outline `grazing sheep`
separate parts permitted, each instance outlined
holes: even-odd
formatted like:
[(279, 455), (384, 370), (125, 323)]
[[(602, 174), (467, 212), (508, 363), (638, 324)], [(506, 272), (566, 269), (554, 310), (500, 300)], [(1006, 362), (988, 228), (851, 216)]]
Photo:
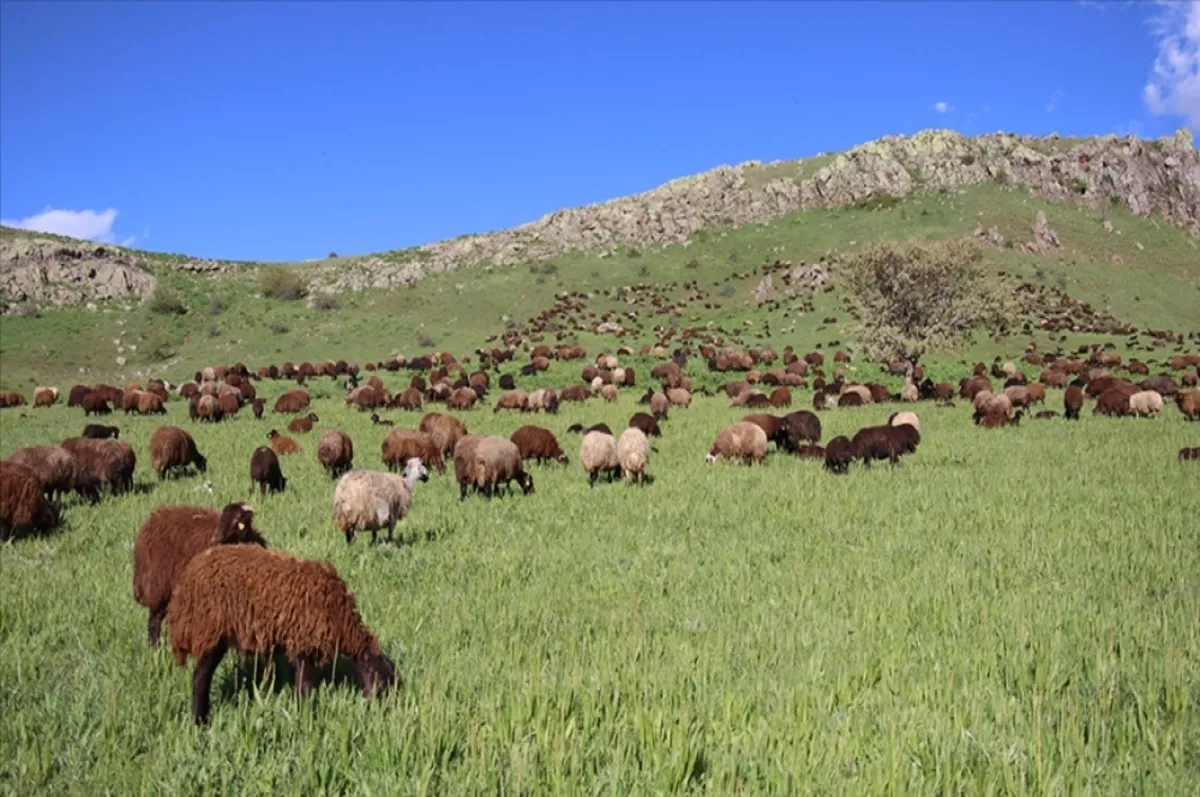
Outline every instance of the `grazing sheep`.
[(33, 471), (22, 465), (0, 459), (0, 541), (5, 541), (18, 534), (50, 532), (59, 523), (59, 509), (44, 496), (41, 482)]
[(277, 430), (273, 429), (268, 432), (267, 437), (271, 449), (279, 455), (299, 454), (302, 450), (298, 443), (292, 438), (282, 435)]
[(919, 432), (920, 428), (919, 418), (915, 412), (897, 412), (888, 417), (888, 424), (892, 426), (897, 426), (903, 424), (907, 424), (913, 427)]
[(914, 453), (920, 440), (918, 429), (906, 424), (895, 426), (879, 426), (860, 429), (851, 440), (857, 456), (868, 469), (873, 461), (887, 459), (893, 465), (898, 464), (901, 456)]
[(1026, 385), (1029, 395), (1029, 404), (1040, 403), (1044, 404), (1046, 396), (1045, 386), (1037, 382), (1033, 382)]
[(1189, 448), (1183, 448), (1178, 452), (1178, 461), (1189, 461), (1200, 460), (1200, 447), (1193, 447)]
[(0, 391), (0, 408), (7, 408), (25, 406), (27, 401), (21, 393), (14, 391)]
[(452, 456), (454, 448), (459, 439), (468, 433), (466, 425), (456, 416), (430, 413), (423, 418), (419, 427), (420, 431), (425, 432), (432, 438), (437, 451), (441, 453), (442, 457)]
[(189, 401), (189, 413), (193, 419), (202, 422), (218, 422), (223, 419), (224, 413), (217, 398), (206, 394), (198, 394)]
[(1190, 421), (1194, 421), (1200, 419), (1200, 391), (1178, 392), (1175, 397), (1176, 404), (1181, 413)]
[(475, 486), (474, 468), (475, 464), (475, 451), (483, 436), (468, 434), (457, 441), (454, 450), (454, 460), (455, 477), (460, 489), (460, 501), (465, 500), (468, 490), (473, 490)]
[(251, 546), (218, 546), (195, 557), (181, 575), (169, 605), (167, 619), (173, 658), (178, 666), (185, 666), (190, 656), (195, 662), (192, 683), (192, 712), (194, 724), (205, 725), (209, 720), (211, 681), (219, 663), (230, 648), (245, 656), (269, 656), (280, 650), (293, 665), (296, 695), (303, 698), (311, 692), (313, 669), (341, 656), (353, 662), (360, 688), (367, 699), (390, 689), (396, 678), (394, 662), (381, 652), (376, 638), (363, 622), (354, 598), (332, 564), (326, 561), (302, 560), (284, 552)]
[(762, 428), (767, 437), (768, 441), (776, 444), (777, 449), (783, 449), (786, 445), (786, 429), (783, 423), (783, 419), (769, 414), (750, 414), (743, 417), (742, 421), (754, 423)]
[(805, 410), (800, 410), (784, 416), (782, 423), (784, 434), (783, 438), (785, 450), (794, 452), (802, 440), (814, 444), (820, 441), (822, 432), (820, 419), (815, 413)]
[(559, 407), (559, 397), (553, 389), (546, 388), (535, 390), (528, 394), (528, 412), (535, 412), (542, 411), (550, 414), (557, 414)]
[(865, 405), (861, 395), (856, 392), (847, 392), (840, 395), (837, 401), (837, 407), (842, 408), (859, 407)]
[(660, 392), (653, 392), (649, 401), (651, 412), (654, 416), (661, 419), (665, 419), (671, 403), (666, 395)]
[(287, 480), (282, 474), (278, 458), (275, 452), (269, 446), (259, 446), (252, 454), (250, 465), (250, 475), (252, 482), (252, 489), (256, 484), (260, 489), (264, 496), (269, 488), (272, 492), (280, 492), (286, 489)]
[(518, 410), (525, 413), (529, 408), (529, 398), (525, 391), (513, 389), (503, 393), (494, 409), (494, 413), (498, 413), (501, 409)]
[(309, 408), (310, 401), (309, 392), (302, 388), (296, 388), (287, 391), (278, 397), (273, 407), (273, 412), (280, 414), (297, 414)]
[(195, 465), (198, 471), (203, 474), (207, 472), (207, 459), (199, 453), (193, 438), (182, 428), (171, 426), (159, 427), (153, 434), (150, 442), (151, 452), (151, 464), (160, 481), (164, 479), (169, 471), (186, 469), (190, 465)]
[(294, 433), (307, 433), (311, 432), (314, 424), (320, 420), (315, 413), (310, 412), (305, 416), (297, 417), (288, 423), (287, 430)]
[(640, 429), (643, 433), (649, 437), (661, 437), (661, 430), (657, 421), (654, 416), (644, 412), (638, 412), (631, 416), (628, 426)]
[(120, 431), (118, 427), (95, 424), (86, 424), (80, 437), (94, 439), (119, 438)]
[(85, 412), (85, 416), (96, 415), (106, 415), (111, 414), (112, 410), (106, 397), (95, 390), (86, 394), (81, 398), (80, 405)]
[(317, 457), (319, 462), (331, 478), (337, 479), (352, 468), (354, 452), (351, 438), (344, 432), (338, 429), (332, 429), (323, 433), (319, 439), (317, 449)]
[(617, 455), (621, 471), (621, 475), (623, 483), (629, 483), (632, 478), (636, 476), (637, 485), (641, 486), (644, 482), (644, 472), (650, 456), (650, 444), (645, 434), (639, 429), (635, 427), (629, 427), (622, 432), (616, 443)]
[(901, 390), (900, 397), (902, 402), (911, 403), (917, 402), (919, 398), (919, 392), (917, 386), (911, 381), (907, 381)]
[(719, 431), (705, 459), (707, 464), (712, 464), (719, 457), (727, 459), (739, 459), (748, 464), (761, 464), (767, 453), (767, 437), (762, 428), (755, 423), (740, 421), (726, 426)]
[(607, 475), (610, 482), (620, 473), (620, 467), (615, 438), (609, 433), (591, 431), (583, 436), (581, 443), (579, 457), (582, 467), (588, 475), (590, 487), (594, 487), (596, 480), (602, 471)]
[(114, 496), (131, 491), (133, 487), (133, 478), (136, 467), (136, 455), (129, 444), (113, 439), (80, 438), (66, 438), (62, 444), (62, 448), (72, 453), (83, 466), (95, 474), (99, 488), (108, 488)]
[(446, 471), (442, 451), (430, 434), (405, 428), (393, 428), (384, 438), (381, 444), (382, 459), (389, 471), (394, 472), (402, 468), (409, 459), (418, 458), (428, 469), (436, 469), (440, 473)]
[(1130, 402), (1131, 395), (1117, 386), (1104, 391), (1097, 396), (1096, 403), (1093, 413), (1120, 417), (1131, 413)]
[(535, 425), (526, 425), (518, 428), (509, 438), (517, 447), (523, 460), (534, 459), (541, 465), (552, 461), (565, 466), (569, 464), (569, 459), (562, 450), (555, 436), (550, 430)]
[(205, 549), (213, 546), (246, 543), (264, 547), (268, 544), (253, 525), (255, 508), (239, 502), (227, 504), (222, 510), (190, 505), (162, 505), (155, 509), (139, 528), (133, 547), (133, 598), (149, 611), (148, 628), (149, 644), (155, 648), (159, 643), (162, 621), (165, 616), (177, 581), (191, 559)]
[(265, 399), (257, 398), (251, 401), (252, 411), (255, 419), (261, 419), (265, 408)]
[(618, 400), (619, 394), (617, 387), (612, 384), (607, 384), (600, 386), (598, 391), (602, 400), (609, 403), (615, 402)]
[(515, 480), (527, 496), (535, 490), (532, 476), (524, 471), (521, 453), (516, 444), (506, 438), (498, 436), (485, 436), (474, 445), (474, 461), (471, 469), (476, 489), (490, 499), (502, 485), (506, 487)]
[(1005, 388), (1002, 395), (1007, 396), (1012, 408), (1023, 408), (1028, 407), (1032, 400), (1031, 393), (1028, 388), (1022, 385), (1013, 385)]
[(1069, 385), (1065, 392), (1064, 399), (1064, 418), (1070, 420), (1079, 420), (1079, 415), (1084, 403), (1085, 395), (1081, 388), (1075, 385)]
[(408, 515), (414, 488), (417, 481), (428, 481), (429, 472), (418, 457), (406, 461), (403, 475), (377, 471), (352, 470), (344, 474), (338, 481), (333, 498), (333, 523), (344, 534), (348, 545), (354, 543), (359, 531), (372, 531), (372, 543), (377, 541), (378, 530), (387, 528), (387, 540), (392, 541), (395, 524)]
[(33, 397), (33, 405), (35, 408), (52, 406), (58, 400), (59, 392), (56, 387), (39, 386), (34, 388)]
[(479, 397), (477, 393), (472, 388), (464, 388), (455, 389), (448, 398), (446, 402), (448, 408), (458, 410), (469, 410), (474, 408), (475, 404)]
[(26, 467), (36, 475), (47, 498), (57, 503), (63, 495), (73, 491), (93, 504), (99, 500), (99, 479), (95, 472), (71, 452), (59, 446), (34, 445), (17, 449), (8, 458), (9, 462)]
[(824, 462), (825, 469), (835, 474), (846, 474), (855, 457), (855, 447), (851, 440), (845, 436), (838, 436), (829, 441), (825, 449)]
[(1134, 394), (1129, 399), (1129, 407), (1132, 414), (1141, 417), (1157, 417), (1164, 407), (1163, 395), (1153, 390), (1144, 390)]
[(769, 403), (772, 408), (779, 409), (792, 406), (792, 396), (790, 391), (787, 387), (779, 386), (772, 391), (769, 398)]

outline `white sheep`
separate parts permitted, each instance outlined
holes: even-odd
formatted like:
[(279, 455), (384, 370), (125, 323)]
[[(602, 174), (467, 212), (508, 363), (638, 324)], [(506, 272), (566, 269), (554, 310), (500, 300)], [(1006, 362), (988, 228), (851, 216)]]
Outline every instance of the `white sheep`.
[(407, 459), (403, 475), (384, 472), (356, 469), (346, 473), (338, 480), (333, 499), (333, 522), (345, 534), (348, 545), (354, 542), (359, 531), (371, 531), (373, 543), (377, 538), (377, 531), (386, 527), (388, 541), (392, 540), (395, 524), (408, 515), (414, 487), (417, 481), (427, 481), (430, 474), (419, 458)]
[(622, 481), (626, 483), (635, 475), (639, 486), (643, 484), (645, 467), (648, 463), (650, 452), (650, 443), (640, 428), (630, 427), (622, 432), (616, 443), (617, 455), (622, 475)]

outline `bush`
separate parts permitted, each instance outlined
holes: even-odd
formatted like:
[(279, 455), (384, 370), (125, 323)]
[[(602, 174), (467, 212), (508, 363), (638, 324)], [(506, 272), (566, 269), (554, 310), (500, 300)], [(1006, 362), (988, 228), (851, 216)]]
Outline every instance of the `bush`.
[(691, 269), (695, 269), (699, 268), (700, 263), (696, 257), (693, 257), (687, 261), (684, 268)]
[(338, 253), (335, 251), (331, 251), (328, 256), (328, 259), (338, 259)]
[(220, 329), (218, 324), (214, 322), (210, 322), (206, 327), (206, 333), (209, 338), (214, 338), (218, 337), (220, 333)]
[(260, 289), (264, 297), (288, 301), (299, 300), (307, 295), (307, 285), (305, 281), (297, 272), (282, 266), (272, 266), (263, 270), (260, 279)]
[(186, 309), (179, 294), (175, 291), (159, 282), (148, 299), (148, 305), (151, 312), (162, 315), (186, 313)]
[(268, 325), (268, 329), (275, 334), (285, 334), (289, 331), (289, 327), (283, 322), (278, 320), (274, 320)]
[(422, 348), (432, 348), (437, 346), (436, 340), (423, 331), (417, 333), (417, 345)]
[(340, 302), (337, 297), (331, 294), (323, 294), (317, 296), (313, 302), (313, 307), (318, 310), (327, 311), (331, 311), (340, 309)]
[(731, 297), (735, 294), (736, 290), (735, 286), (731, 283), (726, 283), (719, 292), (719, 295), (726, 298)]
[(214, 296), (210, 298), (208, 309), (208, 314), (213, 316), (218, 315), (228, 308), (226, 304), (219, 296)]

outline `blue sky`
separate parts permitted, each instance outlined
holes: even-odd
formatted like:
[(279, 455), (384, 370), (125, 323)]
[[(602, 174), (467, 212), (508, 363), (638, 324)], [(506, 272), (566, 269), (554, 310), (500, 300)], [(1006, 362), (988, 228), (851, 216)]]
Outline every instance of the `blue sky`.
[(1165, 135), (1184, 125), (1200, 130), (1200, 0), (1172, 5), (1118, 2), (572, 3), (398, 3), (0, 2), (0, 219), (66, 234), (211, 257), (286, 260), (383, 250), (524, 223), (554, 210), (646, 190), (676, 177), (751, 159), (794, 158), (931, 127), (983, 132)]

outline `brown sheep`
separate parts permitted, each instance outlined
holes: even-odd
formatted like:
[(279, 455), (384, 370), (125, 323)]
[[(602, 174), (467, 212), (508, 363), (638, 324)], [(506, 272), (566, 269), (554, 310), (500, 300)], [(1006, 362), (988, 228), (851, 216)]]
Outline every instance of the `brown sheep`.
[(216, 398), (217, 404), (222, 418), (232, 417), (236, 415), (240, 409), (242, 404), (240, 394), (221, 391)]
[(190, 656), (195, 662), (192, 683), (192, 716), (198, 726), (209, 722), (211, 679), (227, 650), (231, 647), (243, 656), (269, 656), (278, 649), (293, 664), (296, 695), (302, 698), (311, 693), (314, 667), (323, 666), (339, 656), (354, 662), (359, 687), (368, 699), (391, 688), (396, 678), (394, 662), (381, 652), (376, 638), (364, 624), (354, 598), (332, 564), (326, 561), (306, 561), (281, 551), (249, 546), (218, 546), (195, 557), (182, 574), (169, 606), (167, 619), (173, 657), (177, 665), (185, 666)]
[(236, 502), (226, 505), (222, 510), (190, 505), (162, 505), (155, 509), (139, 529), (133, 547), (133, 598), (149, 611), (148, 628), (149, 643), (153, 648), (159, 644), (161, 625), (177, 581), (191, 559), (205, 549), (213, 546), (246, 543), (265, 547), (267, 543), (253, 526), (255, 508)]
[(402, 391), (395, 396), (392, 405), (395, 408), (410, 411), (420, 411), (422, 408), (422, 400), (421, 393), (419, 389), (411, 387)]
[(474, 468), (475, 462), (475, 449), (484, 436), (468, 434), (458, 440), (454, 449), (454, 461), (455, 477), (460, 489), (460, 501), (465, 499), (469, 490), (473, 490), (475, 486)]
[(529, 399), (527, 394), (522, 390), (511, 390), (502, 394), (493, 412), (498, 413), (501, 409), (516, 410), (523, 412), (528, 411), (528, 405)]
[(310, 402), (308, 391), (302, 388), (297, 388), (288, 391), (278, 397), (273, 408), (273, 412), (281, 414), (296, 414), (308, 409)]
[(468, 410), (473, 408), (478, 399), (478, 395), (472, 388), (460, 388), (454, 390), (446, 401), (448, 409), (463, 410)]
[(310, 412), (305, 416), (297, 417), (288, 423), (287, 430), (294, 433), (307, 433), (311, 432), (314, 424), (320, 420), (315, 413)]
[(217, 398), (211, 395), (199, 394), (189, 402), (189, 412), (193, 414), (194, 419), (203, 422), (218, 422), (223, 419), (224, 413)]
[(1178, 452), (1178, 461), (1189, 461), (1200, 460), (1200, 447), (1193, 447), (1189, 448), (1183, 448)]
[(83, 397), (93, 391), (91, 387), (84, 385), (74, 385), (71, 389), (68, 395), (67, 407), (81, 407)]
[(901, 456), (914, 453), (920, 441), (920, 435), (916, 428), (907, 423), (896, 426), (885, 425), (860, 429), (851, 440), (855, 450), (856, 457), (860, 459), (865, 467), (869, 468), (872, 461), (886, 459), (893, 465), (898, 464)]
[(792, 398), (790, 390), (787, 387), (781, 386), (776, 388), (770, 393), (769, 402), (772, 407), (778, 409), (792, 406)]
[(467, 434), (467, 427), (458, 417), (450, 415), (439, 415), (430, 419), (427, 427), (423, 417), (420, 430), (428, 433), (433, 440), (437, 449), (443, 457), (452, 455), (455, 445), (459, 439)]
[(293, 439), (281, 434), (277, 430), (273, 429), (268, 432), (267, 437), (271, 449), (278, 455), (283, 455), (298, 454), (302, 452), (300, 445)]
[(253, 451), (250, 466), (251, 490), (255, 485), (259, 487), (262, 495), (266, 494), (269, 488), (272, 492), (280, 492), (286, 489), (287, 479), (282, 474), (277, 454), (268, 446), (260, 446)]
[(418, 458), (428, 469), (437, 469), (440, 474), (445, 472), (443, 452), (431, 434), (404, 428), (393, 428), (384, 438), (381, 444), (382, 460), (390, 471), (394, 472), (402, 468), (409, 459)]
[(796, 448), (791, 452), (794, 456), (801, 458), (821, 460), (825, 460), (825, 448), (819, 445), (806, 444)]
[(762, 428), (754, 423), (743, 421), (722, 427), (705, 457), (706, 463), (711, 464), (719, 457), (730, 459), (739, 459), (746, 463), (761, 464), (767, 453), (767, 437)]
[(569, 459), (562, 450), (555, 436), (550, 430), (535, 425), (526, 425), (519, 428), (511, 435), (510, 439), (517, 447), (523, 460), (534, 459), (541, 465), (553, 461), (565, 466), (569, 464)]
[(512, 481), (516, 481), (526, 496), (534, 491), (533, 477), (524, 471), (521, 453), (516, 444), (506, 438), (498, 436), (486, 436), (474, 445), (474, 462), (472, 468), (476, 490), (489, 499), (493, 497), (501, 486), (507, 487)]
[(53, 387), (40, 386), (35, 388), (33, 395), (34, 400), (33, 405), (36, 408), (52, 406), (57, 401), (59, 393), (57, 388)]
[(1130, 401), (1130, 394), (1119, 387), (1113, 387), (1098, 395), (1093, 413), (1114, 416), (1122, 416), (1131, 414)]
[(27, 401), (22, 394), (15, 391), (0, 391), (0, 408), (5, 408), (25, 406)]
[(740, 420), (756, 424), (762, 429), (769, 442), (774, 442), (777, 449), (781, 449), (785, 446), (786, 434), (784, 419), (773, 415), (760, 413), (746, 415)]
[(856, 448), (850, 439), (844, 436), (838, 436), (830, 440), (825, 449), (824, 464), (825, 469), (835, 474), (846, 474), (856, 455)]
[(1033, 382), (1026, 385), (1029, 396), (1029, 404), (1040, 403), (1044, 404), (1046, 396), (1045, 386), (1037, 382)]
[(587, 385), (572, 385), (563, 389), (559, 395), (559, 399), (563, 402), (578, 402), (583, 403), (593, 396), (592, 392)]
[(649, 437), (661, 437), (661, 430), (657, 420), (654, 416), (644, 412), (638, 412), (631, 416), (628, 425), (630, 427), (639, 429)]
[(33, 471), (21, 465), (0, 459), (0, 541), (5, 541), (18, 534), (35, 533), (45, 534), (59, 524), (59, 509), (48, 501), (43, 493), (41, 482)]
[(1181, 413), (1190, 421), (1200, 420), (1200, 391), (1178, 392), (1175, 397), (1176, 404)]
[(35, 445), (17, 449), (8, 457), (8, 461), (25, 467), (32, 471), (38, 479), (47, 498), (56, 502), (65, 494), (73, 491), (93, 504), (99, 500), (99, 479), (95, 472), (71, 452), (59, 446)]
[(319, 439), (317, 449), (317, 459), (330, 477), (336, 479), (352, 468), (354, 452), (351, 438), (344, 432), (338, 429), (333, 429), (323, 433)]
[(1082, 389), (1075, 385), (1071, 385), (1065, 390), (1064, 401), (1064, 415), (1067, 420), (1079, 420), (1079, 414), (1084, 404), (1085, 395)]
[(251, 401), (252, 411), (255, 419), (261, 419), (265, 408), (265, 399), (257, 398)]
[(107, 487), (113, 495), (119, 495), (132, 490), (134, 473), (136, 466), (136, 455), (129, 444), (113, 439), (82, 438), (69, 438), (63, 441), (62, 448), (72, 453), (85, 467), (89, 469), (96, 475), (100, 489)]
[(139, 391), (137, 394), (137, 400), (135, 409), (138, 415), (166, 414), (166, 410), (163, 399), (155, 393), (147, 391)]
[(92, 439), (96, 439), (119, 438), (120, 431), (118, 427), (95, 424), (86, 424), (80, 437)]
[(860, 407), (864, 405), (863, 397), (858, 392), (849, 392), (841, 394), (837, 401), (838, 408)]
[(151, 437), (151, 464), (161, 482), (170, 471), (186, 469), (190, 465), (195, 465), (200, 474), (207, 473), (207, 459), (200, 454), (192, 437), (183, 429), (173, 426), (165, 426), (157, 429)]
[(370, 384), (353, 389), (347, 397), (345, 402), (347, 406), (353, 405), (361, 412), (386, 407), (390, 400), (385, 391)]
[(106, 415), (111, 414), (112, 410), (106, 397), (95, 390), (86, 394), (81, 398), (80, 405), (85, 412), (85, 416), (96, 415)]

